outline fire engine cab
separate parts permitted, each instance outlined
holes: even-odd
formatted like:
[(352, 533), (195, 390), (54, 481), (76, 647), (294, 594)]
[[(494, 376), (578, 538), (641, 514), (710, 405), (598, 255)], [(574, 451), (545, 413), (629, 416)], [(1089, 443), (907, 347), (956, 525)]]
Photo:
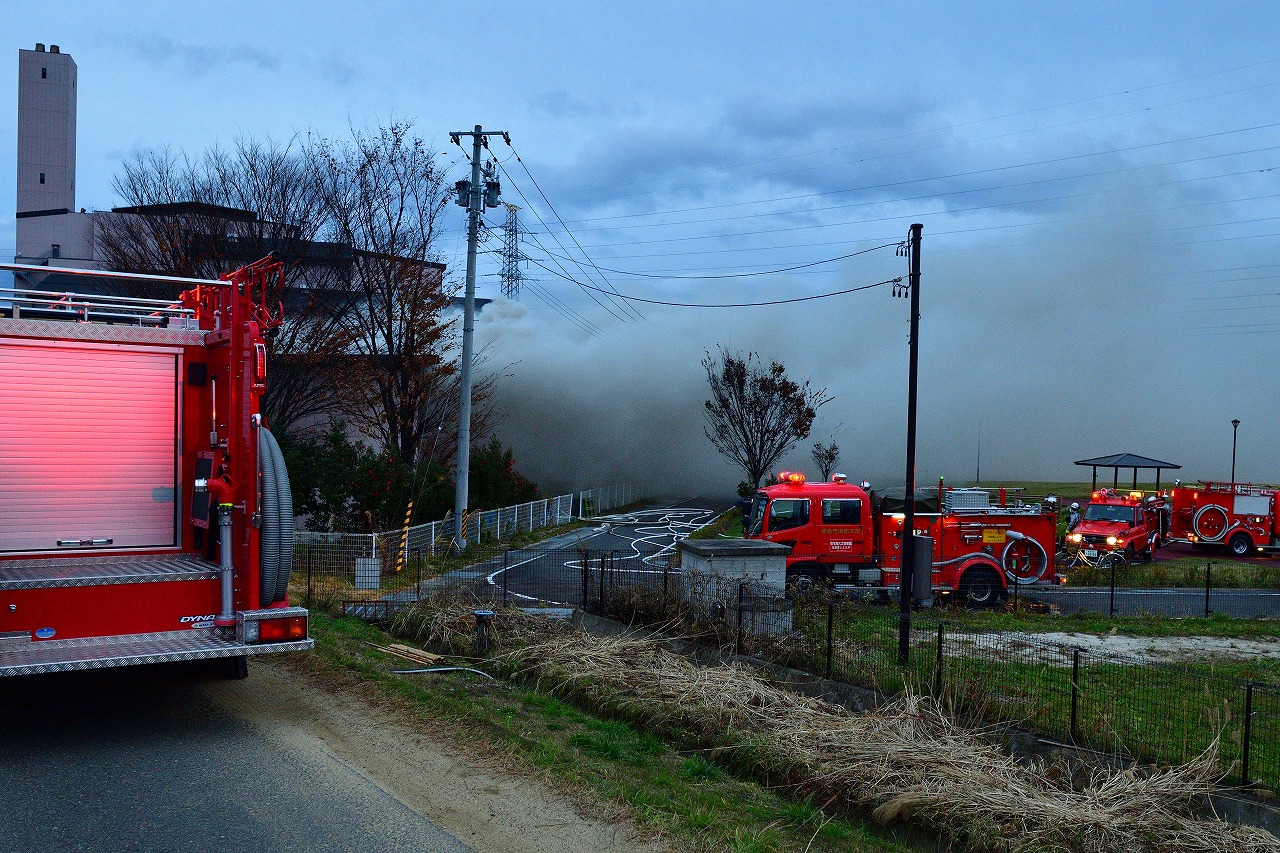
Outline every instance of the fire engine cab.
[(1086, 506), (1079, 522), (1067, 535), (1068, 542), (1079, 547), (1087, 558), (1097, 557), (1103, 552), (1118, 552), (1123, 554), (1127, 562), (1132, 563), (1138, 554), (1149, 559), (1162, 544), (1168, 531), (1167, 507), (1164, 501), (1156, 496), (1137, 491), (1122, 493), (1112, 489), (1103, 489), (1092, 493), (1090, 502)]
[(283, 317), (266, 306), (264, 293), (282, 276), (282, 264), (265, 259), (214, 281), (5, 264), (0, 267), (35, 277), (56, 273), (119, 287), (122, 281), (186, 290), (175, 301), (117, 296), (98, 285), (96, 296), (15, 288), (0, 289), (0, 676), (225, 657), (231, 676), (245, 677), (249, 655), (310, 649), (307, 610), (288, 605), (294, 522), (288, 476), (278, 445), (258, 412), (267, 379), (266, 335)]
[(1201, 547), (1224, 547), (1234, 556), (1242, 557), (1254, 552), (1280, 552), (1280, 526), (1277, 522), (1277, 497), (1280, 487), (1250, 484), (1201, 481), (1197, 486), (1177, 486), (1172, 493), (1171, 537)]
[[(852, 485), (839, 473), (829, 482), (809, 483), (800, 472), (782, 472), (777, 483), (756, 493), (744, 530), (745, 536), (784, 544), (792, 548), (787, 560), (788, 583), (795, 592), (804, 593), (825, 582), (840, 590), (878, 591), (888, 595), (899, 586), (905, 518), (901, 501), (871, 489), (870, 484)], [(1011, 585), (1050, 584), (1057, 580), (1054, 560), (1057, 512), (1056, 501), (1026, 504), (1011, 501), (1003, 488), (994, 504), (989, 490), (944, 488), (918, 493), (914, 522), (917, 534), (933, 537), (932, 591), (958, 594), (974, 605), (992, 605), (1006, 594)]]

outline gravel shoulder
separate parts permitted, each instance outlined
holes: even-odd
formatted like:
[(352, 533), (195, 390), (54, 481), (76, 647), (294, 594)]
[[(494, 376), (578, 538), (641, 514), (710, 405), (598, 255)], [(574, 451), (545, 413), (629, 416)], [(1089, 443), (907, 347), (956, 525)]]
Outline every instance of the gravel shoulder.
[(352, 681), (311, 671), (297, 662), (254, 660), (249, 680), (211, 684), (205, 688), (213, 700), (261, 730), (265, 736), (305, 750), (331, 754), (411, 809), (447, 830), (459, 840), (478, 851), (522, 851), (526, 853), (588, 853), (608, 849), (663, 851), (671, 848), (640, 837), (637, 828), (606, 804), (578, 802), (546, 782), (510, 769), (492, 746), (467, 737), (453, 726), (423, 718), (392, 700), (371, 696)]

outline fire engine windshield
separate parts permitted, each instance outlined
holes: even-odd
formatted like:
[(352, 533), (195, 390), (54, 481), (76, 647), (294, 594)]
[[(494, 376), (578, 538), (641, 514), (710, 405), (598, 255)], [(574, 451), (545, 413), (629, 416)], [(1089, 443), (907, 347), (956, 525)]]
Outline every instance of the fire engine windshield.
[(1085, 508), (1084, 521), (1112, 521), (1130, 524), (1134, 522), (1134, 509), (1130, 507), (1114, 505), (1090, 504)]
[(764, 516), (765, 508), (768, 499), (766, 495), (762, 494), (757, 494), (754, 498), (747, 518), (744, 525), (747, 534), (752, 535), (758, 535), (761, 531)]
[(809, 519), (809, 499), (774, 499), (769, 506), (769, 532), (775, 532), (805, 525)]

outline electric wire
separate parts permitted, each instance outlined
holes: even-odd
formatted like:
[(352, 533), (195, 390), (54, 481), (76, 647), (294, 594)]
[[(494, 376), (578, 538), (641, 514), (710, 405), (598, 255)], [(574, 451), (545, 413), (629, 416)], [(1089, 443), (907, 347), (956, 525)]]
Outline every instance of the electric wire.
[(746, 272), (705, 275), (671, 275), (660, 273), (634, 272), (601, 267), (597, 268), (607, 272), (635, 277), (670, 279), (697, 280), (742, 278), (776, 274), (795, 271), (836, 262), (900, 244), (901, 241), (897, 241), (838, 256), (781, 268)]
[[(595, 264), (576, 237), (569, 229), (532, 174), (527, 165), (507, 139), (506, 143), (545, 203), (567, 234), (590, 264), (595, 268)], [(624, 307), (639, 320), (645, 319), (640, 313), (624, 303)], [(607, 278), (596, 268), (597, 272), (608, 286)], [(610, 290), (617, 291), (609, 285)], [(503, 173), (507, 174), (504, 168)]]
[[(736, 303), (689, 303), (658, 300), (620, 293), (615, 294), (621, 299), (659, 306), (689, 308), (744, 308), (774, 306), (829, 298), (863, 291), (889, 284), (901, 284), (903, 276), (894, 278), (852, 288), (801, 297), (756, 302)], [(598, 289), (591, 285), (579, 283), (580, 286), (590, 289)], [(554, 274), (553, 270), (543, 267)], [(535, 259), (534, 263), (542, 266)]]
[[(991, 116), (943, 126), (938, 126), (876, 139), (859, 141), (830, 149), (802, 152), (729, 165), (722, 168), (733, 169), (806, 157), (815, 154), (836, 152), (852, 147), (892, 142), (938, 132), (953, 132), (958, 129), (975, 125), (1085, 104), (1164, 87), (1252, 69), (1277, 63), (1280, 59), (1270, 59), (1163, 82), (1135, 87), (1105, 94), (1048, 105), (995, 116)], [(568, 196), (588, 194), (599, 195), (601, 191), (644, 184), (679, 176), (699, 174), (699, 170), (689, 169), (658, 179), (645, 179), (606, 186), (567, 192)]]

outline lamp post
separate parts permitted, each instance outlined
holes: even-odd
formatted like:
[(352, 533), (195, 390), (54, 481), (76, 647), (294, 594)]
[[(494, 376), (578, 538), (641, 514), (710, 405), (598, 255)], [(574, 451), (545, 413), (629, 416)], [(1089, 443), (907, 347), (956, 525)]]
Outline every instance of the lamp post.
[(1241, 422), (1239, 419), (1233, 419), (1231, 423), (1233, 427), (1233, 448), (1232, 453), (1231, 482), (1234, 488), (1235, 483), (1237, 436), (1238, 428)]

